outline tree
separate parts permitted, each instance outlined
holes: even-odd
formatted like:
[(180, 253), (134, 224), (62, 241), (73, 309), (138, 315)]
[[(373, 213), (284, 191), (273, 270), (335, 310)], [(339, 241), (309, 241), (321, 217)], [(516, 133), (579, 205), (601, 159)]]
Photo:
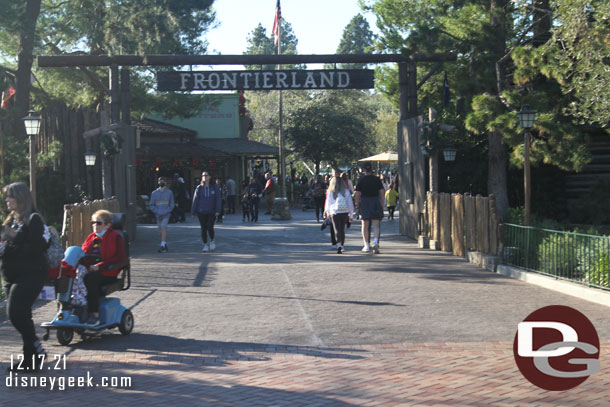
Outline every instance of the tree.
[(610, 73), (608, 57), (610, 53), (610, 2), (598, 0), (554, 0), (553, 5), (553, 17), (556, 22), (551, 28), (552, 38), (542, 47), (540, 56), (544, 58), (545, 66), (541, 71), (544, 75), (560, 82), (564, 95), (570, 95), (574, 98), (564, 111), (584, 123), (606, 127), (610, 121), (610, 101), (607, 96), (610, 92)]
[[(506, 0), (477, 0), (469, 2), (458, 2), (446, 0), (426, 0), (418, 2), (408, 2), (397, 0), (364, 1), (366, 8), (375, 11), (381, 33), (376, 44), (377, 49), (384, 51), (410, 53), (454, 52), (458, 57), (447, 71), (450, 83), (454, 84), (453, 92), (464, 102), (464, 112), (457, 108), (451, 109), (454, 119), (465, 118), (466, 128), (478, 142), (486, 140), (488, 159), (487, 179), (488, 183), (487, 193), (495, 194), (500, 216), (504, 215), (508, 210), (507, 175), (507, 157), (512, 157), (511, 163), (519, 166), (522, 162), (522, 131), (518, 125), (516, 113), (523, 104), (529, 104), (539, 112), (534, 131), (536, 140), (532, 146), (532, 160), (548, 163), (564, 169), (579, 170), (587, 160), (587, 154), (583, 147), (581, 131), (563, 114), (566, 101), (552, 84), (544, 81), (534, 67), (541, 60), (529, 56), (519, 49), (523, 46), (536, 47), (549, 39), (549, 30), (553, 25), (544, 7), (548, 0), (537, 0), (534, 6)], [(431, 106), (442, 112), (441, 97), (442, 78), (438, 75), (430, 78), (419, 90), (419, 99), (423, 107)], [(379, 88), (396, 102), (397, 94), (397, 77), (395, 68), (382, 68)], [(433, 64), (419, 64), (418, 75), (423, 76)]]
[[(361, 14), (356, 14), (351, 20), (345, 28), (339, 45), (337, 49), (337, 54), (361, 54), (370, 53), (374, 42), (374, 35), (370, 29), (368, 22)], [(341, 64), (341, 69), (362, 69), (366, 67), (366, 64), (361, 64), (351, 63), (349, 64)]]
[(373, 113), (366, 104), (366, 96), (360, 91), (322, 91), (314, 93), (310, 101), (295, 110), (290, 116), (290, 124), (287, 130), (287, 139), (289, 147), (304, 159), (314, 161), (317, 174), (320, 170), (320, 163), (327, 160), (334, 168), (338, 168), (340, 164), (350, 164), (360, 158), (362, 154), (369, 154), (371, 150), (368, 134), (370, 134), (369, 123), (374, 119)]
[[(274, 43), (274, 38), (271, 33), (268, 37), (265, 29), (260, 22), (257, 27), (248, 35), (247, 42), (247, 49), (243, 55), (277, 55), (278, 48)], [(292, 25), (282, 18), (281, 23), (281, 36), (280, 41), (282, 55), (294, 55), (298, 53), (297, 50), (298, 40), (293, 32)], [(272, 70), (276, 68), (276, 65), (245, 65), (246, 69), (251, 70)], [(293, 65), (283, 65), (283, 69), (293, 69), (297, 68), (305, 69), (304, 65), (297, 66)]]
[[(17, 161), (10, 161), (11, 151), (18, 155), (25, 150), (23, 125), (20, 118), (25, 115), (30, 105), (39, 106), (55, 100), (60, 100), (72, 106), (93, 106), (105, 98), (107, 94), (108, 70), (103, 68), (63, 68), (32, 70), (34, 55), (83, 54), (172, 54), (205, 53), (206, 43), (201, 38), (214, 21), (214, 14), (211, 10), (212, 0), (188, 0), (177, 2), (168, 2), (164, 0), (126, 0), (119, 2), (104, 2), (96, 0), (32, 0), (22, 1), (0, 0), (0, 57), (5, 66), (3, 70), (11, 73), (11, 81), (16, 91), (14, 106), (3, 114), (2, 131), (6, 174), (4, 179), (14, 179), (10, 172), (18, 169)], [(183, 99), (188, 101), (185, 106), (174, 110), (183, 113), (191, 113), (197, 110), (191, 107), (196, 103), (205, 103), (200, 96), (187, 96), (155, 95), (150, 92), (156, 67), (132, 68), (132, 114), (141, 115), (169, 100), (174, 104), (180, 104)], [(37, 82), (31, 83), (32, 72)]]

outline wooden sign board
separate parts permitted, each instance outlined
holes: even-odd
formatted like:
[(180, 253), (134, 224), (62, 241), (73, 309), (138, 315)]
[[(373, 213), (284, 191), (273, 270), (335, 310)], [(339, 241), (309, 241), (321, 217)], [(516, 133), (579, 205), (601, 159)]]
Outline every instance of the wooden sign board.
[(232, 90), (292, 90), (333, 89), (369, 89), (374, 87), (374, 70), (363, 69), (361, 70), (293, 70), (253, 71), (162, 71), (157, 73), (158, 91), (181, 91)]

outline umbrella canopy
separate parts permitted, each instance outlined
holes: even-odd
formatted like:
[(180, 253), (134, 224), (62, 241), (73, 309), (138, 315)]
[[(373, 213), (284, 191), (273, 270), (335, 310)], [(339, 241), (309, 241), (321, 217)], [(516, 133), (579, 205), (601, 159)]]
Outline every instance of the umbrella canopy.
[(389, 152), (386, 152), (358, 160), (360, 162), (374, 161), (385, 162), (394, 162), (398, 161), (398, 155), (397, 153)]

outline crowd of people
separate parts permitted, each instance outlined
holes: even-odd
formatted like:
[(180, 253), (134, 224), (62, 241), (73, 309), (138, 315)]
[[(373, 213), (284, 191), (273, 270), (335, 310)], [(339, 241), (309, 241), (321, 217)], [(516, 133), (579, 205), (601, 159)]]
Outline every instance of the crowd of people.
[[(216, 247), (214, 225), (222, 222), (226, 214), (235, 214), (238, 200), (241, 207), (242, 222), (256, 223), (259, 219), (259, 207), (264, 198), (265, 214), (271, 214), (278, 182), (271, 172), (266, 172), (262, 178), (254, 176), (246, 180), (238, 187), (230, 177), (223, 182), (219, 177), (213, 181), (209, 172), (203, 171), (200, 183), (195, 190), (191, 201), (183, 179), (176, 173), (170, 183), (163, 177), (158, 178), (158, 188), (152, 192), (148, 207), (155, 215), (160, 235), (159, 253), (168, 252), (167, 235), (167, 227), (172, 215), (177, 222), (184, 222), (190, 205), (190, 216), (198, 219), (201, 228), (202, 252), (214, 251)], [(330, 224), (331, 246), (339, 255), (345, 251), (345, 229), (349, 228), (354, 219), (362, 219), (363, 252), (379, 253), (380, 223), (384, 215), (384, 208), (387, 207), (389, 220), (393, 220), (398, 200), (398, 178), (390, 174), (381, 174), (377, 177), (369, 163), (365, 163), (353, 182), (349, 174), (335, 170), (333, 175), (317, 175), (310, 180), (304, 175), (297, 177), (293, 174), (292, 181), (306, 186), (305, 194), (312, 202), (317, 222), (324, 221), (323, 228)]]

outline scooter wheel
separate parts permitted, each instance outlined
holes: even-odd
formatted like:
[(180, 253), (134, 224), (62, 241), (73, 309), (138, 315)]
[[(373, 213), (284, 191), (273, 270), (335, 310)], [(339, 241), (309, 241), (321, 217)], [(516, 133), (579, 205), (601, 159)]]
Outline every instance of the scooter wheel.
[(132, 314), (130, 310), (125, 310), (122, 315), (121, 320), (119, 326), (119, 331), (124, 335), (128, 335), (132, 332), (134, 325), (134, 319)]
[(69, 344), (72, 340), (74, 335), (73, 329), (71, 328), (61, 328), (57, 329), (57, 339), (60, 344), (65, 346)]

